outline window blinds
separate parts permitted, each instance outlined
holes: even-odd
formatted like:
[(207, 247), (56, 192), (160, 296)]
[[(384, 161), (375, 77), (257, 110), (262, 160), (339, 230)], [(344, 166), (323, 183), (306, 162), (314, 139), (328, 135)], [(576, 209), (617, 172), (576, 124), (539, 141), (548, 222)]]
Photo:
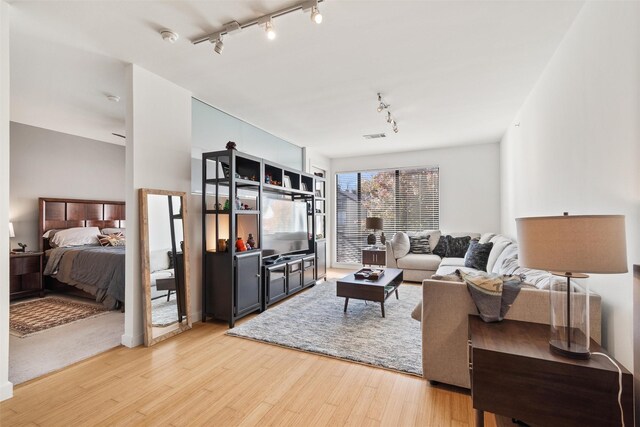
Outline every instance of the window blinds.
[[(337, 190), (336, 220), (337, 238), (337, 263), (361, 263), (361, 249), (368, 246), (366, 237), (372, 231), (364, 229), (366, 217), (383, 217), (385, 234), (389, 240), (396, 231), (416, 231), (439, 228), (439, 168), (422, 168), (343, 173), (337, 174), (336, 180)], [(379, 244), (380, 231), (375, 233)]]

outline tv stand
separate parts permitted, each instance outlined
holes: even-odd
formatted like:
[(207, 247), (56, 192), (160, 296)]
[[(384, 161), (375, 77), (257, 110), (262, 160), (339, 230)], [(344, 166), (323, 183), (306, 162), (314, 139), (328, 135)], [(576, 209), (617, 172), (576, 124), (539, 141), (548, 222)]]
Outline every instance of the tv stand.
[[(223, 150), (202, 154), (202, 240), (203, 244), (202, 281), (202, 322), (210, 318), (227, 321), (230, 327), (234, 327), (235, 321), (251, 313), (264, 310), (271, 304), (314, 284), (317, 280), (326, 277), (326, 263), (325, 182), (324, 178), (293, 169), (234, 150)], [(262, 210), (266, 199), (272, 195), (306, 203), (308, 229), (308, 251), (277, 256), (262, 246), (263, 228)], [(239, 238), (246, 239), (250, 232), (256, 242), (249, 251), (235, 244)], [(263, 257), (263, 252), (267, 253), (270, 257)]]

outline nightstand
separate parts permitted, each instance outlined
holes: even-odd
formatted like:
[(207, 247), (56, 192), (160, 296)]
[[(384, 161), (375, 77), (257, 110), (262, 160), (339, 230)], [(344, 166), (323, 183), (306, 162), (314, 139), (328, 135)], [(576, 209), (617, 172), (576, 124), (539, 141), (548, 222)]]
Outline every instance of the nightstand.
[[(587, 360), (570, 359), (552, 353), (549, 347), (549, 325), (510, 320), (494, 323), (485, 323), (478, 316), (470, 315), (468, 319), (469, 327), (469, 363), (473, 407), (476, 412), (476, 426), (484, 426), (483, 412), (486, 411), (520, 420), (535, 426), (600, 426), (621, 426), (621, 415), (617, 397), (619, 376), (617, 368), (607, 359), (600, 355), (593, 355)], [(622, 406), (624, 410), (625, 425), (633, 426), (633, 375), (622, 366)], [(591, 340), (591, 351), (606, 353), (598, 344)]]
[(368, 265), (386, 266), (386, 249), (370, 248), (366, 248), (362, 250), (362, 262), (363, 266)]
[(10, 300), (35, 295), (44, 296), (44, 291), (42, 279), (43, 265), (43, 252), (28, 252), (26, 253), (14, 253), (10, 254)]

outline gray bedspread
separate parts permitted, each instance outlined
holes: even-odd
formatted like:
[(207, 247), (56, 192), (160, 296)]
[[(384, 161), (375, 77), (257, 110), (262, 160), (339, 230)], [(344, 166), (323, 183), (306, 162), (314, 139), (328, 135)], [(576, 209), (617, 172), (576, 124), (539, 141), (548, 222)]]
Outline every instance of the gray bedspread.
[(125, 247), (80, 246), (82, 247), (56, 248), (48, 252), (48, 261), (43, 274), (53, 276), (62, 282), (70, 284), (95, 295), (98, 302), (117, 301), (123, 302), (125, 293), (124, 289), (125, 275)]

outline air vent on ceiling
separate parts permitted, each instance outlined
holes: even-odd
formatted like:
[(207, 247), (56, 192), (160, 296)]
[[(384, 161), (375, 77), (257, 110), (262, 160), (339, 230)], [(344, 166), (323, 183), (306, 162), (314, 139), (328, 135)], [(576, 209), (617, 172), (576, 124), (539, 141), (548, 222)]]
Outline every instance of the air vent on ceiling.
[(362, 136), (366, 139), (372, 139), (385, 138), (387, 134), (383, 133), (379, 133), (377, 134), (372, 134), (364, 135)]

